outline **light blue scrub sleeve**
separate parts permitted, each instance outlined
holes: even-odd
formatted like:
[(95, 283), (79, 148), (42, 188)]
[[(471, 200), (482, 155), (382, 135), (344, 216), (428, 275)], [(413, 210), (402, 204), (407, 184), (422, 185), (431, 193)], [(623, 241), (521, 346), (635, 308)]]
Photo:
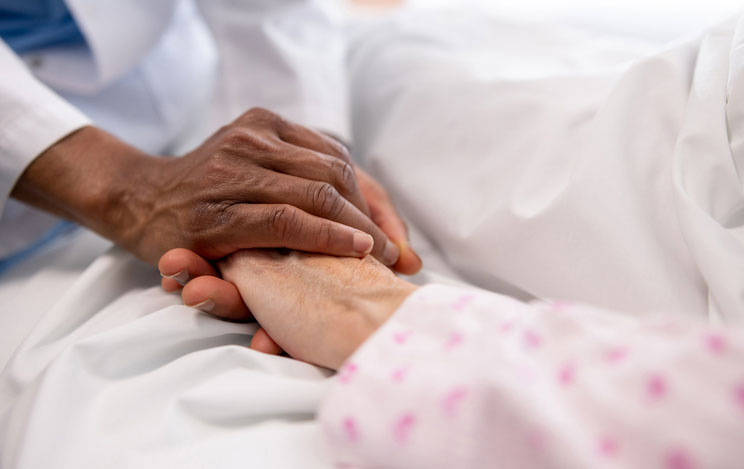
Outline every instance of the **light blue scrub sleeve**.
[(75, 44), (84, 42), (84, 38), (69, 10), (63, 0), (0, 0), (0, 37), (18, 54), (59, 45)]

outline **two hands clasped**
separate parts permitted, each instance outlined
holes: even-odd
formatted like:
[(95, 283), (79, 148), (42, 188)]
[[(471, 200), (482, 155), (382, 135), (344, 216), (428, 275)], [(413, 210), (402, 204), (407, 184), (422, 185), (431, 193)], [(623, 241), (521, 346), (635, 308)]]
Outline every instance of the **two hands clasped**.
[(181, 158), (164, 158), (146, 154), (98, 128), (85, 127), (64, 138), (41, 154), (25, 171), (13, 189), (12, 196), (28, 204), (79, 223), (122, 246), (143, 260), (155, 264), (166, 251), (178, 247), (188, 248), (208, 260), (220, 259), (241, 249), (279, 247), (339, 256), (361, 257), (370, 253), (384, 263), (403, 273), (414, 273), (422, 264), (408, 244), (406, 229), (383, 188), (366, 173), (353, 166), (346, 148), (333, 138), (291, 122), (269, 111), (258, 108), (247, 112), (230, 124), (223, 127), (201, 145)]
[[(240, 322), (256, 319), (260, 325), (249, 346), (255, 350), (276, 355), (284, 351), (294, 358), (336, 370), (397, 308), (416, 287), (397, 276), (381, 262), (403, 273), (415, 273), (422, 263), (408, 244), (406, 228), (382, 187), (363, 171), (352, 166), (346, 149), (333, 139), (263, 113), (258, 121), (268, 120), (279, 126), (276, 134), (248, 135), (241, 130), (224, 129), (204, 145), (214, 147), (207, 153), (218, 154), (228, 162), (213, 175), (213, 189), (200, 187), (188, 171), (172, 188), (179, 191), (194, 185), (194, 192), (225, 190), (270, 204), (258, 210), (269, 210), (267, 234), (253, 243), (251, 247), (280, 246), (294, 250), (250, 249), (230, 253), (240, 246), (233, 244), (221, 249), (208, 243), (202, 248), (205, 257), (217, 260), (214, 266), (194, 251), (176, 248), (166, 253), (159, 261), (163, 289), (170, 292), (181, 290), (183, 302), (214, 316)], [(235, 238), (240, 226), (230, 226), (235, 213), (256, 211), (256, 206), (228, 205), (226, 215), (212, 215), (207, 224), (227, 228), (222, 237)], [(248, 181), (233, 173), (228, 161), (246, 154), (259, 154), (258, 158), (248, 163), (256, 165), (255, 179)], [(272, 153), (266, 149), (287, 143), (294, 146)], [(304, 237), (302, 231), (315, 234), (314, 238)], [(251, 229), (260, 230), (259, 220)]]
[[(47, 149), (27, 168), (13, 189), (12, 197), (82, 225), (111, 240), (153, 265), (159, 260), (165, 290), (175, 291), (192, 278), (183, 291), (183, 301), (221, 318), (244, 321), (255, 317), (263, 327), (254, 338), (252, 348), (277, 354), (280, 347), (296, 358), (329, 367), (337, 366), (359, 338), (366, 337), (391, 305), (396, 307), (413, 287), (387, 268), (409, 275), (421, 269), (421, 261), (408, 243), (407, 229), (382, 186), (352, 163), (346, 147), (333, 138), (298, 125), (262, 108), (249, 110), (182, 158), (164, 158), (144, 153), (100, 129), (88, 126), (74, 132)], [(320, 351), (308, 346), (321, 337), (329, 349)], [(290, 255), (256, 249), (289, 249)], [(218, 278), (218, 271), (209, 262), (215, 263), (225, 280)]]
[(233, 321), (248, 321), (255, 318), (260, 326), (249, 345), (254, 350), (274, 354), (284, 351), (294, 358), (335, 370), (378, 328), (388, 319), (417, 287), (399, 277), (371, 256), (361, 258), (341, 257), (274, 249), (256, 249), (239, 251), (216, 263), (224, 279), (218, 278), (216, 268), (190, 250), (174, 249), (163, 256), (159, 264), (164, 289), (171, 292), (180, 290), (184, 304), (194, 306), (214, 316)]

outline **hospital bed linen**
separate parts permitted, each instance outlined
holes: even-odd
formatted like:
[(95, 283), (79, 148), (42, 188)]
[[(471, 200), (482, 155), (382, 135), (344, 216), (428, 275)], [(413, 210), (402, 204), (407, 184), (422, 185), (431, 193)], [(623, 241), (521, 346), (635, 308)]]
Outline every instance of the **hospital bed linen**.
[(523, 298), (568, 298), (637, 315), (663, 311), (709, 319), (712, 323), (740, 324), (744, 323), (744, 198), (741, 175), (744, 153), (744, 27), (740, 16), (703, 32), (663, 46), (623, 37), (549, 28), (541, 24), (515, 23), (459, 10), (441, 14), (402, 14), (390, 22), (358, 32), (350, 54), (355, 149), (363, 162), (387, 187), (408, 219), (418, 226), (458, 275), (475, 285)]
[(336, 383), (323, 402), (319, 417), (333, 445), (335, 462), (353, 467), (420, 468), (649, 468), (684, 469), (701, 468), (732, 469), (741, 467), (741, 448), (744, 431), (744, 328), (711, 331), (703, 320), (687, 321), (673, 314), (641, 319), (564, 301), (523, 303), (511, 298), (479, 290), (429, 285), (414, 292), (391, 318), (340, 369)]
[[(329, 371), (282, 357), (263, 355), (246, 348), (256, 325), (223, 322), (182, 305), (178, 296), (165, 294), (159, 289), (157, 272), (118, 248), (108, 250), (110, 243), (82, 231), (60, 239), (57, 245), (14, 270), (0, 288), (5, 313), (23, 312), (16, 320), (32, 328), (0, 374), (0, 468), (161, 468), (330, 467), (324, 444), (315, 420), (315, 410), (326, 388)], [(22, 332), (22, 327), (4, 318), (0, 333), (4, 353), (8, 334)], [(54, 268), (39, 269), (45, 262), (54, 262)], [(35, 268), (35, 273), (22, 272)]]

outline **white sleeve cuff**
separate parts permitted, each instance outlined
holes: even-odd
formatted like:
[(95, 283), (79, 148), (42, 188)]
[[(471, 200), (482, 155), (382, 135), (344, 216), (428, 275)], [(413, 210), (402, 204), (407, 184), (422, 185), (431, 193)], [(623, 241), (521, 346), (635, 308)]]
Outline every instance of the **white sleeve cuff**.
[(18, 179), (32, 161), (47, 148), (73, 131), (89, 124), (90, 120), (81, 112), (33, 77), (22, 62), (0, 40), (0, 66), (4, 71), (0, 81), (0, 216)]
[(0, 215), (18, 179), (32, 161), (45, 150), (58, 141), (75, 130), (89, 124), (90, 120), (79, 111), (60, 98), (27, 110), (9, 122), (3, 124), (0, 130), (0, 183)]

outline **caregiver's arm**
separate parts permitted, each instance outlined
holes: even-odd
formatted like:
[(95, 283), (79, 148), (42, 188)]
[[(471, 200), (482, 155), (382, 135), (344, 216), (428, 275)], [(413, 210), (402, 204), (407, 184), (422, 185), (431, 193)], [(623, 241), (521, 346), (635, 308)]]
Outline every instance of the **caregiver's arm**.
[[(246, 107), (255, 106), (266, 107), (298, 123), (329, 134), (347, 142), (351, 140), (351, 121), (347, 60), (348, 32), (341, 0), (267, 0), (255, 1), (197, 0), (197, 4), (214, 38), (220, 57), (215, 100), (216, 115), (225, 120), (237, 115)], [(394, 269), (402, 273), (413, 274), (421, 268), (421, 261), (409, 244), (407, 230), (384, 191), (364, 171), (356, 171), (360, 188), (368, 204), (371, 218), (401, 251)]]
[(143, 259), (154, 263), (163, 252), (174, 247), (189, 247), (209, 259), (219, 258), (244, 247), (281, 246), (346, 256), (361, 256), (371, 251), (390, 266), (397, 261), (398, 249), (364, 213), (366, 206), (345, 150), (331, 139), (283, 119), (268, 111), (255, 108), (223, 128), (198, 148), (181, 158), (160, 158), (144, 154), (96, 128), (88, 127), (76, 132), (49, 148), (28, 167), (14, 188), (13, 197), (79, 222), (122, 245)]
[(80, 112), (33, 77), (16, 55), (0, 40), (0, 62), (4, 71), (0, 81), (0, 214), (9, 196), (83, 224), (118, 243), (153, 264), (162, 253), (173, 247), (190, 247), (208, 258), (216, 258), (245, 246), (284, 246), (339, 255), (363, 256), (371, 247), (370, 233), (374, 238), (373, 254), (392, 266), (400, 251), (368, 217), (367, 206), (344, 147), (332, 139), (281, 118), (273, 113), (259, 109), (248, 111), (191, 153), (182, 159), (162, 159), (147, 155), (94, 127)]
[(356, 467), (596, 467), (738, 467), (744, 430), (744, 334), (742, 330), (719, 331), (670, 315), (642, 319), (568, 303), (527, 304), (493, 293), (432, 285), (417, 290), (371, 259), (340, 259), (296, 253), (285, 255), (262, 251), (243, 251), (221, 264), (225, 277), (236, 284), (252, 313), (278, 345), (296, 358), (333, 368), (345, 363), (319, 414), (337, 461)]

